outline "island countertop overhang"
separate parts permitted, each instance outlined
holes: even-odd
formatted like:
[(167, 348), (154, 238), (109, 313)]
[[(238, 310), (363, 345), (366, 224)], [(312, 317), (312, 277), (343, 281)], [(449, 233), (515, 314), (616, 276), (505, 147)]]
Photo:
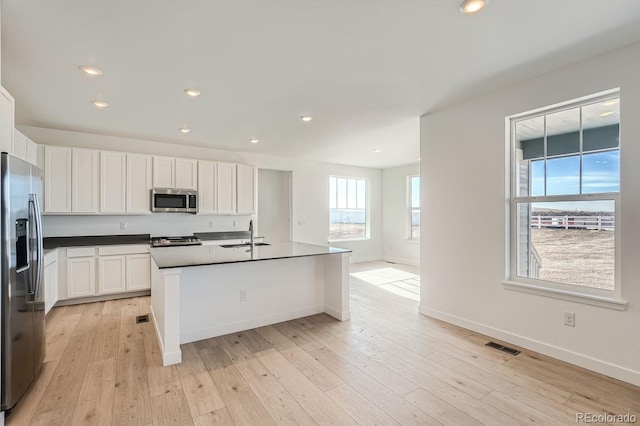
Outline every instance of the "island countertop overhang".
[(150, 249), (151, 256), (159, 269), (181, 268), (222, 264), (271, 260), (347, 253), (352, 251), (346, 249), (296, 242), (285, 242), (253, 247), (251, 250), (249, 246), (242, 247), (228, 248), (214, 245), (204, 246), (160, 247)]

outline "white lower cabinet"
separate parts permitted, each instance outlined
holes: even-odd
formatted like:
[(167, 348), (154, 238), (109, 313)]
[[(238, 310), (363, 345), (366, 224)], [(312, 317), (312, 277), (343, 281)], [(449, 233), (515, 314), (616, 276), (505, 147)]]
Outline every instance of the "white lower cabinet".
[[(151, 289), (149, 245), (139, 245), (119, 245), (91, 247), (66, 248), (66, 294), (60, 290), (60, 300), (130, 292)], [(61, 279), (65, 279), (64, 274), (60, 274)], [(65, 258), (64, 253), (61, 257), (61, 261)]]
[(134, 254), (126, 256), (126, 291), (132, 291), (151, 289), (151, 275), (150, 254)]
[(44, 256), (43, 286), (45, 305), (45, 316), (58, 300), (58, 295), (59, 291), (58, 286), (58, 277), (59, 273), (58, 264), (58, 254), (57, 249)]
[(98, 259), (98, 282), (99, 294), (119, 293), (126, 291), (126, 256), (121, 255), (119, 256), (100, 256)]
[(96, 295), (95, 279), (95, 257), (79, 257), (75, 258), (67, 258), (67, 297), (70, 298), (94, 296)]

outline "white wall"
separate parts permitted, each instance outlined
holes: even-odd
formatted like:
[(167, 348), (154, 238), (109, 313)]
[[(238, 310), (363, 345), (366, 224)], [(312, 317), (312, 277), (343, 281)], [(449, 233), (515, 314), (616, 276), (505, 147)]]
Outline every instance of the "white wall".
[(267, 241), (274, 242), (290, 241), (290, 210), (291, 206), (290, 201), (290, 186), (291, 172), (263, 169), (258, 169), (258, 210), (257, 210), (259, 229), (259, 235), (265, 237)]
[[(627, 48), (555, 71), (521, 83), (424, 116), (421, 120), (421, 151), (422, 201), (430, 207), (423, 212), (423, 234), (421, 256), (422, 269), (429, 272), (422, 277), (421, 312), (590, 368), (640, 386), (640, 284), (640, 119), (640, 78), (640, 43)], [(505, 217), (505, 117), (514, 114), (599, 92), (617, 87), (621, 87), (621, 271), (622, 295), (628, 302), (627, 310), (621, 311), (506, 290), (501, 283), (505, 276), (505, 261), (508, 251), (505, 234), (508, 223)], [(576, 312), (576, 328), (563, 326), (563, 311)], [(468, 219), (469, 212), (483, 212), (482, 227)]]
[(384, 260), (413, 265), (420, 265), (420, 245), (419, 241), (408, 239), (408, 224), (409, 220), (407, 202), (407, 177), (420, 174), (419, 163), (399, 167), (384, 169), (382, 173), (383, 188), (382, 193), (383, 205), (382, 209), (383, 221), (383, 242), (382, 255)]
[[(371, 240), (332, 244), (332, 245), (353, 250), (352, 259), (356, 261), (380, 259), (381, 255), (381, 170), (330, 164), (289, 158), (188, 146), (151, 141), (27, 126), (19, 126), (19, 130), (39, 144), (57, 145), (171, 156), (252, 164), (260, 168), (292, 171), (293, 181), (292, 195), (293, 205), (293, 223), (292, 238), (296, 241), (327, 245), (329, 223), (328, 204), (329, 176), (333, 174), (366, 178), (370, 180), (371, 212)], [(172, 216), (154, 214), (140, 217), (124, 216), (76, 216), (58, 217), (46, 216), (43, 222), (46, 235), (118, 234), (123, 233), (118, 226), (121, 221), (128, 221), (128, 233), (149, 233), (156, 235), (232, 230), (230, 223), (234, 218), (219, 216), (201, 217), (192, 215)], [(248, 217), (236, 218), (239, 222), (237, 229), (248, 229)], [(214, 229), (208, 227), (209, 220), (214, 220), (216, 225)]]

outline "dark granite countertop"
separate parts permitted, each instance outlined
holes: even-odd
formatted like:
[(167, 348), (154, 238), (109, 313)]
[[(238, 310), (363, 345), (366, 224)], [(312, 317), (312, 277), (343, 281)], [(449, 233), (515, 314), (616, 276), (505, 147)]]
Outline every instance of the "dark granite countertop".
[(45, 250), (63, 247), (97, 246), (112, 245), (143, 244), (150, 244), (150, 234), (131, 234), (129, 235), (107, 235), (85, 236), (51, 237), (47, 237), (43, 239), (43, 245)]
[(269, 260), (300, 257), (346, 253), (352, 250), (295, 242), (288, 242), (284, 243), (277, 243), (270, 245), (256, 246), (250, 251), (248, 246), (229, 248), (214, 245), (202, 246), (164, 247), (151, 248), (150, 252), (154, 260), (160, 269), (188, 267), (232, 263)]
[(227, 231), (225, 232), (212, 232), (194, 233), (193, 235), (199, 238), (203, 241), (220, 240), (227, 240), (246, 239), (250, 238), (250, 231)]

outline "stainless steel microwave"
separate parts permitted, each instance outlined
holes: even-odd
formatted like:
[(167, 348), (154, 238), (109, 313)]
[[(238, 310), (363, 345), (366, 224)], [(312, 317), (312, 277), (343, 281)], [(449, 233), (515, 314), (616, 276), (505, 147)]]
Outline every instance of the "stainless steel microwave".
[(197, 191), (193, 190), (162, 188), (155, 188), (151, 190), (151, 208), (152, 212), (162, 212), (197, 213)]

